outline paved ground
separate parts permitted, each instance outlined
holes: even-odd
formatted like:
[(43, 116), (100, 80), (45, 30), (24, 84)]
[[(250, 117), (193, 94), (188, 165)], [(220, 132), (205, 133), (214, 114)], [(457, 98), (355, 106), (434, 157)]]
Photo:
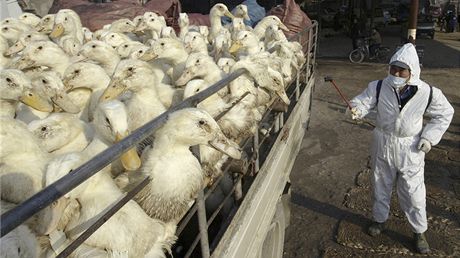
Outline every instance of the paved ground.
[[(331, 84), (323, 81), (324, 75), (332, 75), (347, 96), (351, 98), (361, 92), (369, 81), (386, 77), (387, 66), (383, 64), (365, 64), (353, 65), (344, 58), (349, 50), (344, 45), (346, 41), (350, 46), (350, 40), (340, 36), (335, 36), (332, 43), (329, 38), (323, 38), (320, 43), (322, 59), (318, 60), (317, 78), (310, 129), (306, 134), (291, 175), (292, 187), (291, 224), (287, 231), (284, 257), (361, 257), (378, 256), (395, 257), (414, 255), (409, 225), (400, 211), (394, 197), (389, 223), (391, 229), (382, 236), (372, 238), (364, 232), (370, 221), (370, 197), (368, 159), (372, 127), (365, 125), (355, 125), (345, 114), (345, 106)], [(441, 88), (456, 110), (454, 119), (443, 139), (426, 157), (425, 178), (427, 189), (429, 228), (427, 234), (433, 250), (434, 256), (460, 257), (460, 85), (460, 51), (458, 38), (451, 34), (437, 34), (435, 41), (427, 41), (429, 45), (427, 59), (434, 61), (422, 68), (422, 79)], [(398, 40), (393, 37), (384, 35), (384, 40)]]

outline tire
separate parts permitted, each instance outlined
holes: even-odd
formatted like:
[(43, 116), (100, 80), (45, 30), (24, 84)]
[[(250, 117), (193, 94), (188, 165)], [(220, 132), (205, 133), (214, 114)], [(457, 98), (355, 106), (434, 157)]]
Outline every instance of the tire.
[(388, 48), (384, 47), (383, 47), (379, 49), (377, 55), (377, 59), (379, 62), (383, 62), (387, 61), (388, 55), (390, 51)]
[(288, 218), (290, 211), (286, 211), (285, 205), (283, 205), (283, 201), (280, 199), (277, 204), (276, 212), (270, 224), (269, 229), (266, 236), (263, 244), (260, 249), (258, 253), (258, 258), (282, 258), (283, 256), (284, 245), (285, 235), (285, 230), (289, 222)]
[(360, 63), (364, 60), (365, 56), (365, 54), (360, 49), (356, 49), (352, 51), (351, 51), (349, 55), (349, 60), (353, 63)]

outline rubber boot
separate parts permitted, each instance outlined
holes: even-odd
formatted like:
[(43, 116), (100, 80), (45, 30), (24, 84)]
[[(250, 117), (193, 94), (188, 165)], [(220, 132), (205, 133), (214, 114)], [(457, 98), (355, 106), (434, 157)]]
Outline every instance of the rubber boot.
[(368, 234), (374, 237), (380, 234), (384, 231), (385, 227), (385, 222), (382, 223), (374, 222), (369, 226), (368, 230)]
[(417, 252), (422, 254), (426, 254), (430, 252), (430, 250), (429, 245), (427, 241), (424, 233), (414, 233), (414, 239)]

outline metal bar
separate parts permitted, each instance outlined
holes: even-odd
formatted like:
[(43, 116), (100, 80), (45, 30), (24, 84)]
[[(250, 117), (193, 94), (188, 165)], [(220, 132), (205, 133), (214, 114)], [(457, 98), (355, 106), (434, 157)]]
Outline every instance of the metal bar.
[(128, 202), (150, 182), (150, 178), (146, 177), (144, 180), (133, 189), (128, 192), (123, 198), (112, 206), (105, 214), (95, 221), (95, 223), (93, 224), (68, 246), (58, 255), (55, 257), (60, 258), (67, 257), (87, 239), (108, 220), (119, 210)]
[(178, 110), (195, 105), (226, 86), (226, 85), (247, 71), (240, 69), (228, 75), (210, 87), (199, 93), (184, 100), (178, 104), (151, 121), (134, 131), (127, 137), (103, 151), (84, 164), (73, 171), (75, 172), (66, 175), (54, 183), (45, 188), (11, 210), (1, 215), (1, 237), (2, 237), (34, 215), (36, 213), (64, 195), (109, 164), (123, 153), (152, 134), (155, 130), (166, 122), (169, 114)]
[[(226, 202), (232, 195), (235, 190), (236, 186), (236, 185), (237, 184), (233, 185), (232, 190), (225, 196), (223, 200), (218, 207), (210, 217), (208, 220), (207, 224), (208, 228), (212, 223)], [(240, 180), (242, 176), (243, 175), (238, 175), (238, 180)]]
[(259, 139), (258, 126), (256, 129), (256, 132), (253, 137), (253, 156), (255, 156), (253, 172), (255, 173), (256, 175), (260, 168), (259, 159)]
[(203, 190), (200, 190), (197, 199), (198, 213), (198, 217), (200, 241), (202, 256), (204, 258), (209, 258), (210, 256), (209, 244), (208, 235), (207, 228), (208, 230), (207, 223), (206, 214), (205, 203), (204, 199)]

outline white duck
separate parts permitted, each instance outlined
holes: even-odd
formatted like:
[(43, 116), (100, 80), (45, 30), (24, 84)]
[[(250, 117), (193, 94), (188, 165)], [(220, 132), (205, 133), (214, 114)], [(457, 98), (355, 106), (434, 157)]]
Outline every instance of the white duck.
[(55, 17), (57, 15), (53, 14), (46, 14), (41, 20), (35, 27), (35, 31), (36, 30), (39, 32), (46, 34), (50, 34), (53, 30)]
[(3, 117), (14, 118), (16, 115), (16, 111), (19, 101), (31, 106), (36, 109), (46, 112), (50, 112), (54, 109), (52, 103), (41, 97), (33, 88), (30, 80), (22, 71), (15, 69), (5, 69), (0, 71), (0, 116)]
[(34, 67), (45, 66), (52, 70), (57, 72), (62, 76), (65, 70), (70, 63), (70, 59), (64, 51), (59, 46), (54, 43), (50, 41), (35, 41), (37, 42), (32, 42), (26, 46), (20, 59), (16, 61), (16, 66), (20, 69), (25, 69)]
[(208, 55), (208, 45), (205, 39), (199, 32), (191, 31), (184, 36), (183, 41), (185, 45), (185, 48), (189, 54), (194, 53), (202, 53)]
[(180, 13), (179, 16), (178, 20), (178, 24), (180, 29), (179, 38), (182, 40), (184, 40), (185, 37), (189, 31), (189, 24), (190, 26), (189, 18), (187, 14), (188, 13)]
[(157, 15), (153, 13), (151, 13), (149, 17), (146, 12), (142, 20), (135, 30), (136, 32), (140, 33), (144, 33), (147, 37), (147, 39), (159, 39), (163, 28), (166, 27), (166, 24), (163, 17)]
[(73, 115), (68, 113), (54, 113), (43, 119), (33, 121), (28, 124), (28, 128), (39, 140), (41, 145), (46, 151), (55, 155), (63, 154), (73, 152), (80, 152), (84, 150), (92, 140), (94, 133), (90, 126)]
[(226, 138), (213, 118), (207, 112), (194, 108), (188, 108), (175, 112), (169, 116), (168, 121), (159, 129), (155, 133), (154, 147), (146, 155), (145, 165), (141, 168), (141, 173), (146, 176), (150, 176), (153, 180), (134, 198), (150, 216), (165, 222), (177, 223), (189, 208), (189, 204), (204, 186), (204, 176), (199, 162), (191, 152), (189, 148), (198, 144), (212, 146), (228, 154), (232, 157), (239, 159), (241, 155), (239, 149)]
[(128, 36), (122, 33), (116, 32), (110, 32), (110, 31), (102, 35), (101, 40), (102, 41), (110, 45), (111, 46), (115, 49), (126, 42), (130, 42), (131, 40)]
[(80, 18), (76, 12), (72, 10), (68, 9), (62, 9), (58, 11), (55, 17), (53, 31), (50, 33), (50, 37), (53, 38), (59, 39), (63, 36), (69, 35), (76, 39), (80, 44), (83, 44), (83, 40), (84, 36), (83, 35), (82, 26)]
[(48, 36), (45, 35), (41, 33), (33, 31), (28, 31), (23, 33), (22, 33), (18, 39), (13, 46), (10, 47), (5, 54), (9, 56), (17, 53), (23, 50), (30, 42), (35, 41), (44, 41), (49, 40)]
[(160, 95), (160, 92), (167, 92), (169, 101), (171, 101), (174, 93), (170, 87), (168, 90), (167, 85), (163, 85), (166, 89), (159, 89), (159, 81), (148, 63), (138, 60), (126, 59), (128, 60), (122, 60), (115, 71), (109, 86), (107, 88), (101, 97), (101, 101), (105, 101), (114, 99), (124, 92), (129, 91), (133, 93), (131, 98), (125, 101), (127, 108), (129, 129), (133, 131), (167, 110), (163, 102), (166, 97)]
[(116, 50), (118, 54), (121, 58), (127, 58), (134, 52), (142, 48), (146, 47), (147, 46), (137, 41), (128, 41), (130, 42), (125, 42), (125, 43), (118, 46)]
[(6, 56), (6, 54), (9, 48), (9, 45), (7, 39), (6, 39), (2, 36), (0, 36), (0, 70), (5, 68), (10, 65), (11, 60), (10, 58)]
[[(85, 241), (86, 245), (106, 250), (115, 255), (130, 257), (164, 257), (164, 251), (169, 251), (176, 238), (174, 234), (175, 226), (166, 224), (158, 220), (150, 218), (137, 203), (129, 200), (124, 206)], [(97, 218), (109, 207), (120, 199), (123, 195), (111, 177), (108, 171), (104, 169), (93, 176), (61, 198), (58, 202), (67, 202), (74, 199), (81, 205), (77, 216), (68, 215), (70, 219), (64, 230), (68, 238), (75, 239)], [(51, 160), (46, 173), (46, 185), (49, 185), (78, 167), (88, 159), (84, 155), (76, 153), (71, 153)], [(49, 226), (48, 233), (53, 231), (64, 214), (62, 208), (66, 205), (55, 205), (51, 211), (52, 222)]]
[(265, 32), (268, 26), (272, 25), (276, 25), (281, 29), (285, 31), (289, 31), (289, 30), (278, 17), (273, 15), (268, 15), (270, 16), (265, 16), (263, 19), (258, 22), (253, 31), (256, 36), (261, 40), (262, 40), (265, 35)]
[[(130, 132), (128, 125), (128, 118), (126, 109), (124, 104), (117, 100), (111, 100), (99, 104), (96, 109), (94, 119), (91, 123), (95, 132), (94, 136), (91, 142), (88, 146), (82, 153), (86, 156), (90, 158), (98, 154), (110, 146), (126, 137)], [(136, 148), (132, 148), (120, 156), (121, 165), (116, 162), (108, 166), (112, 168), (112, 174), (117, 175), (124, 170), (133, 171), (139, 168), (141, 164), (141, 161), (136, 151)]]
[(17, 204), (27, 199), (43, 188), (43, 177), (45, 168), (49, 158), (48, 153), (42, 150), (36, 137), (27, 129), (26, 125), (19, 121), (11, 118), (1, 117), (0, 136), (0, 158), (2, 161), (0, 167), (1, 199), (13, 203)]
[(166, 74), (170, 77), (173, 82), (175, 82), (183, 72), (188, 55), (182, 42), (176, 39), (168, 38), (161, 38), (154, 42), (150, 49), (140, 60), (149, 61), (156, 58), (160, 59), (171, 67), (171, 69), (166, 71)]
[(18, 20), (33, 27), (37, 26), (40, 23), (41, 19), (41, 18), (36, 15), (32, 13), (24, 13), (18, 17)]
[[(207, 98), (199, 103), (197, 107), (204, 110), (209, 113), (213, 117), (215, 117), (231, 107), (231, 104), (228, 103), (217, 94), (213, 94)], [(206, 89), (211, 85), (204, 80), (200, 79), (194, 79), (189, 81), (185, 87), (184, 92), (184, 99), (192, 96)]]
[[(211, 85), (222, 79), (225, 74), (217, 65), (214, 61), (209, 55), (197, 53), (192, 53), (188, 58), (186, 62), (185, 69), (175, 84), (178, 86), (182, 86), (186, 84), (190, 80), (194, 78), (200, 78), (207, 82), (210, 86)], [(220, 97), (225, 98), (228, 93), (228, 89), (229, 88), (225, 87), (218, 92)]]
[(230, 53), (236, 53), (239, 59), (243, 58), (247, 56), (251, 56), (260, 53), (263, 48), (263, 44), (252, 31), (240, 31), (236, 36), (235, 40), (229, 50)]
[(78, 62), (90, 60), (102, 66), (108, 75), (112, 75), (117, 65), (120, 61), (120, 58), (116, 51), (110, 45), (106, 43), (101, 41), (93, 40), (83, 45), (79, 52), (77, 56), (73, 58), (73, 61)]
[(235, 60), (231, 58), (227, 58), (223, 57), (218, 59), (217, 64), (221, 70), (228, 74), (229, 73), (231, 68), (236, 62)]
[(77, 62), (69, 66), (66, 70), (63, 76), (63, 83), (66, 91), (71, 95), (73, 91), (78, 92), (79, 90), (82, 95), (88, 93), (85, 100), (86, 104), (82, 110), (86, 110), (86, 114), (82, 114), (82, 117), (88, 121), (92, 121), (94, 111), (98, 103), (100, 97), (109, 84), (111, 79), (101, 66), (95, 64), (84, 62)]
[(221, 17), (226, 16), (232, 19), (235, 17), (229, 12), (228, 7), (221, 3), (218, 3), (213, 6), (210, 11), (209, 17), (210, 17), (211, 26), (210, 31), (210, 41), (218, 35), (223, 30), (228, 30), (222, 26)]

